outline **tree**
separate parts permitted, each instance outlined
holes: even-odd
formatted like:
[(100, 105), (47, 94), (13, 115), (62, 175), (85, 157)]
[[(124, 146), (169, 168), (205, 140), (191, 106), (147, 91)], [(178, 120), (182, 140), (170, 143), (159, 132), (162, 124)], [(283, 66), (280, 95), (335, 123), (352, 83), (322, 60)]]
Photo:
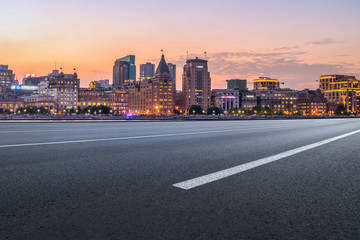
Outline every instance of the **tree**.
[(335, 112), (334, 110), (335, 115), (348, 115), (348, 113), (347, 108), (343, 105), (345, 104), (340, 103), (342, 104), (340, 104), (336, 107)]
[(192, 105), (188, 107), (187, 111), (188, 115), (193, 114), (198, 114), (196, 115), (201, 114), (202, 114), (202, 110), (201, 106), (196, 105)]
[(180, 111), (176, 109), (174, 109), (172, 113), (175, 115), (180, 115)]
[(206, 114), (210, 115), (213, 114), (218, 115), (222, 112), (219, 108), (215, 107), (211, 107), (206, 110)]

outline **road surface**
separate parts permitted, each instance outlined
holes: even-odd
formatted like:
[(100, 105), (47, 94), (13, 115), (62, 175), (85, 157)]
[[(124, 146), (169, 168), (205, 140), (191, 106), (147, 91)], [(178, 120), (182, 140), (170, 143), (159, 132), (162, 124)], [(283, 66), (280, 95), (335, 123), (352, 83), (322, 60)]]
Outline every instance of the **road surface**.
[(1, 122), (0, 128), (0, 239), (148, 239), (360, 239), (360, 119), (319, 119), (313, 120), (227, 121), (151, 122), (126, 121), (122, 122)]

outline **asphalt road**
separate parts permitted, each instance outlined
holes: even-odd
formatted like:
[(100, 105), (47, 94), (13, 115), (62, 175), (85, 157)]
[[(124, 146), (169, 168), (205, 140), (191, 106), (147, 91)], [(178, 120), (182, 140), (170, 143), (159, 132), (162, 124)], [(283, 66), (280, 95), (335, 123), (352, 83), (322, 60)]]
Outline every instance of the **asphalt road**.
[[(360, 119), (331, 119), (327, 120), (217, 121), (171, 122), (44, 122), (0, 123), (0, 239), (88, 239), (183, 239), (351, 239), (360, 239), (360, 132)], [(252, 167), (227, 176), (222, 171), (215, 180), (208, 176), (200, 181), (196, 178), (231, 168), (249, 163)], [(200, 184), (186, 190), (175, 185), (195, 178)], [(265, 164), (263, 159), (272, 160)]]

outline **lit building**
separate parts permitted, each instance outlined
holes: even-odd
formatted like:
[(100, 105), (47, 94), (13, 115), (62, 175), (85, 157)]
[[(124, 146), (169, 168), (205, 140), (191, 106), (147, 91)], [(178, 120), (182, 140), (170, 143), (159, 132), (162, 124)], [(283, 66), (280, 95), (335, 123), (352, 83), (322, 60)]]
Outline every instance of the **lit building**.
[(240, 104), (241, 108), (252, 110), (251, 109), (257, 106), (257, 98), (256, 93), (252, 92), (253, 91), (249, 91), (245, 90), (247, 91), (240, 91)]
[(13, 94), (6, 93), (0, 95), (0, 108), (4, 110), (9, 110), (11, 114), (12, 113), (15, 113), (18, 108), (23, 107), (24, 107), (24, 99), (18, 97), (17, 95)]
[(22, 97), (24, 100), (24, 106), (27, 107), (43, 107), (47, 110), (49, 110), (52, 114), (56, 113), (57, 107), (57, 103), (54, 96), (38, 94), (36, 94), (34, 95), (26, 96)]
[(127, 91), (123, 90), (113, 90), (111, 94), (111, 100), (110, 105), (111, 109), (115, 112), (113, 113), (117, 115), (122, 115), (128, 113), (130, 108), (130, 103), (129, 94)]
[(99, 106), (101, 105), (106, 106), (110, 106), (110, 102), (109, 100), (110, 96), (104, 91), (95, 90), (85, 89), (79, 89), (78, 98), (78, 105), (80, 108), (84, 108), (94, 106)]
[(245, 79), (229, 79), (231, 80), (226, 80), (227, 84), (227, 89), (238, 90), (247, 90), (247, 80)]
[(172, 78), (176, 88), (176, 64), (170, 63), (167, 64)]
[(127, 86), (129, 90), (130, 96), (130, 110), (132, 113), (143, 114), (171, 114), (175, 107), (174, 98), (175, 92), (175, 88), (170, 72), (163, 55), (162, 57), (156, 71), (154, 78), (150, 79), (145, 79), (140, 82), (136, 82), (128, 83)]
[(13, 71), (8, 68), (8, 65), (0, 65), (0, 92), (8, 90), (10, 90), (13, 80), (14, 82), (15, 77), (13, 73)]
[(186, 65), (184, 66), (183, 77), (183, 86), (184, 106), (187, 110), (187, 108), (192, 105), (199, 105), (205, 110), (210, 107), (211, 101), (211, 81), (210, 74), (208, 70), (208, 61), (200, 59), (196, 57), (195, 59), (190, 59), (186, 61)]
[(216, 89), (212, 90), (213, 93), (215, 98), (214, 102), (214, 106), (218, 108), (223, 110), (225, 114), (226, 113), (229, 112), (230, 109), (235, 108), (239, 108), (240, 106), (239, 95), (239, 91), (237, 90), (223, 89)]
[(260, 77), (257, 79), (253, 80), (253, 89), (256, 90), (271, 90), (278, 89), (279, 87), (279, 82), (277, 79), (273, 79), (266, 77)]
[(133, 55), (129, 55), (127, 56), (116, 60), (113, 67), (113, 85), (116, 86), (122, 86), (127, 80), (134, 81), (136, 80), (136, 75), (135, 56)]
[(348, 111), (355, 112), (359, 111), (360, 85), (359, 81), (353, 76), (343, 75), (339, 75), (336, 74), (332, 75), (324, 75), (320, 76), (319, 85), (321, 91), (324, 95), (327, 100), (331, 105), (335, 105), (344, 104)]
[(262, 107), (263, 108), (268, 107), (273, 110), (276, 114), (281, 112), (287, 115), (296, 114), (298, 111), (298, 92), (290, 89), (278, 89), (276, 90), (263, 90), (253, 91), (256, 93), (258, 100), (258, 107)]
[(318, 90), (314, 90), (304, 89), (306, 90), (299, 91), (299, 96), (298, 103), (299, 107), (298, 108), (300, 113), (304, 115), (326, 115), (327, 113), (327, 101), (326, 99), (319, 89)]
[(55, 98), (56, 103), (57, 101), (58, 113), (59, 113), (63, 110), (73, 109), (76, 110), (78, 103), (78, 90), (80, 85), (80, 81), (78, 78), (76, 73), (72, 74), (65, 74), (62, 72), (58, 75), (56, 74), (49, 76), (49, 84), (48, 88), (49, 90)]
[(145, 63), (147, 64), (141, 64), (140, 67), (140, 79), (148, 78), (152, 78), (154, 77), (155, 69), (155, 64), (153, 64), (149, 62)]

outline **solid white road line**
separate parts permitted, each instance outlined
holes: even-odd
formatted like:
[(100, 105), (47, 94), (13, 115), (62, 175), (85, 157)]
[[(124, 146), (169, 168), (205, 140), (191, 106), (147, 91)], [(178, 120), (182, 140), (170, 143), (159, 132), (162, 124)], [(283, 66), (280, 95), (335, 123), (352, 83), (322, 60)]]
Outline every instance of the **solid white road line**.
[(289, 125), (285, 125), (272, 127), (267, 127), (261, 128), (257, 127), (251, 128), (248, 127), (244, 128), (238, 128), (218, 130), (206, 131), (191, 132), (183, 133), (174, 133), (154, 135), (146, 135), (140, 136), (124, 137), (110, 138), (96, 139), (74, 140), (62, 141), (50, 142), (30, 143), (12, 144), (4, 145), (0, 145), (0, 148), (23, 147), (30, 146), (53, 145), (60, 144), (83, 143), (92, 142), (108, 141), (125, 140), (135, 139), (164, 137), (175, 136), (193, 135), (202, 134), (207, 134), (216, 133), (229, 132), (238, 131), (257, 130), (280, 129), (284, 129), (305, 126), (302, 124), (293, 124)]
[(298, 148), (284, 152), (268, 157), (257, 160), (226, 169), (209, 174), (195, 178), (185, 181), (174, 184), (172, 185), (175, 187), (187, 190), (206, 184), (228, 177), (251, 169), (273, 162), (296, 154), (315, 148), (334, 141), (350, 136), (355, 134), (360, 133), (360, 129), (352, 132), (335, 137), (331, 138), (315, 143)]

